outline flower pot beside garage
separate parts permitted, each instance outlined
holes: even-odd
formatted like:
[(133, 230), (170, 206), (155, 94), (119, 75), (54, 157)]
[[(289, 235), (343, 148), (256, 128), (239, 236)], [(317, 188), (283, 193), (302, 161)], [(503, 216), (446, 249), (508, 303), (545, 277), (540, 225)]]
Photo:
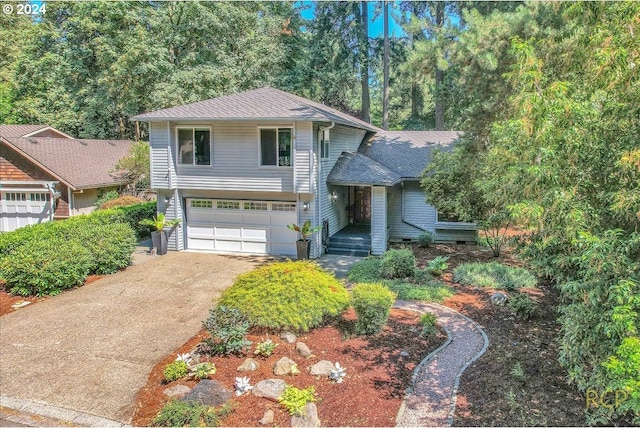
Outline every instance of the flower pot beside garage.
[(296, 240), (297, 258), (299, 260), (304, 260), (309, 259), (310, 251), (310, 241), (308, 240), (298, 240), (297, 242)]
[[(151, 231), (152, 248), (156, 248), (156, 255), (163, 255), (167, 253), (168, 241), (168, 237), (175, 227), (180, 223), (180, 219), (168, 220), (167, 221), (164, 213), (159, 213), (152, 219), (145, 219), (140, 221), (139, 224), (155, 228), (155, 231)], [(170, 231), (165, 230), (165, 227), (171, 227)]]
[(156, 248), (156, 255), (163, 255), (167, 253), (168, 241), (168, 233), (165, 229), (161, 231), (155, 231), (151, 232), (152, 248)]

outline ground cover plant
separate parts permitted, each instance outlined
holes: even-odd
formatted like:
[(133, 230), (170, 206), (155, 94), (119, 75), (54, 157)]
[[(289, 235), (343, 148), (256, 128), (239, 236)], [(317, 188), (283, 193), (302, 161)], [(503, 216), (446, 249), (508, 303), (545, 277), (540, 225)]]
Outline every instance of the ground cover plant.
[(246, 317), (250, 325), (274, 329), (289, 329), (297, 331), (306, 331), (321, 324), (326, 317), (339, 315), (348, 307), (349, 296), (343, 284), (313, 262), (299, 261), (289, 261), (266, 265), (238, 277), (232, 286), (223, 293), (217, 304), (231, 308), (235, 308)]
[[(453, 289), (445, 285), (442, 281), (436, 280), (431, 272), (437, 267), (437, 273), (442, 273), (446, 267), (446, 257), (441, 256), (435, 257), (430, 261), (432, 267), (415, 268), (415, 257), (412, 263), (407, 251), (412, 251), (404, 248), (399, 257), (403, 257), (403, 265), (408, 266), (413, 263), (413, 274), (408, 277), (393, 279), (384, 278), (381, 272), (383, 259), (379, 257), (368, 257), (357, 262), (350, 271), (347, 277), (350, 283), (381, 283), (395, 293), (400, 300), (414, 300), (440, 302), (453, 294)], [(403, 270), (403, 274), (408, 273)]]
[(489, 263), (466, 263), (459, 266), (453, 271), (453, 280), (461, 284), (466, 285), (511, 290), (516, 290), (525, 287), (535, 287), (537, 283), (535, 276), (525, 269), (520, 267), (508, 266), (498, 262), (491, 262)]

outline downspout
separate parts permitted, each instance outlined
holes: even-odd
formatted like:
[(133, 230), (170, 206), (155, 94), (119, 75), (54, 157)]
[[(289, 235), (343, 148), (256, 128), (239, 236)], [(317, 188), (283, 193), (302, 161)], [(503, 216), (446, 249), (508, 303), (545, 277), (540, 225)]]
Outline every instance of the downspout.
[(55, 195), (55, 188), (54, 190), (55, 185), (47, 184), (46, 187), (49, 192), (50, 196), (49, 218), (49, 221), (53, 221), (54, 217), (54, 213)]
[(405, 219), (405, 187), (404, 182), (401, 182), (401, 189), (402, 187), (401, 196), (401, 221), (406, 224), (423, 231), (427, 231), (428, 230), (423, 227), (415, 224)]
[[(321, 156), (322, 148), (320, 145), (321, 141), (318, 137), (318, 172), (317, 176), (320, 180), (322, 177), (322, 158)], [(317, 219), (317, 225), (322, 225), (322, 198), (319, 198), (318, 202)], [(319, 127), (319, 133), (334, 128), (335, 122), (332, 121), (330, 125), (326, 127)], [(326, 186), (326, 182), (318, 182), (318, 188), (320, 196), (322, 196), (322, 186)], [(319, 242), (320, 253), (323, 249), (322, 236), (322, 231), (320, 231), (320, 244)]]

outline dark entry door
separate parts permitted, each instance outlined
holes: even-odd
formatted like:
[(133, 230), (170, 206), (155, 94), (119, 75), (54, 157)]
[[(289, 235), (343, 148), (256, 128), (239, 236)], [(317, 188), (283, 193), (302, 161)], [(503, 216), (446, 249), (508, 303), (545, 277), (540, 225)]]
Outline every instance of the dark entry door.
[(359, 186), (354, 188), (354, 224), (370, 224), (371, 220), (371, 187)]

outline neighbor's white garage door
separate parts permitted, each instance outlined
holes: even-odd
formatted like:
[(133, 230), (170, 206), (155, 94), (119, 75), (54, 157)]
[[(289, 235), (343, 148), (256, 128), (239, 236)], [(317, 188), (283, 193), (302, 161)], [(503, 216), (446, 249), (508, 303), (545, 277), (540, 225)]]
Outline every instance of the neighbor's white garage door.
[(297, 223), (296, 202), (231, 200), (195, 199), (188, 198), (186, 202), (187, 208), (187, 248), (191, 249), (264, 254), (295, 255), (297, 234), (287, 228), (288, 224)]
[(51, 207), (50, 194), (41, 192), (27, 192), (11, 191), (5, 190), (0, 193), (0, 232), (9, 232), (21, 227), (49, 221)]

